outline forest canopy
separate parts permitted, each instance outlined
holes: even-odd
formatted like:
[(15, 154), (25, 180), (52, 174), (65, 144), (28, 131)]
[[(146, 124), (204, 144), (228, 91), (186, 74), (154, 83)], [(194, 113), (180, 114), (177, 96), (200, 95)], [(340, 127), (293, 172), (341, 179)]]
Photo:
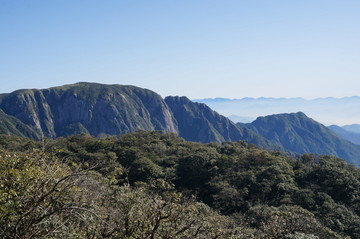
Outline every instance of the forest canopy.
[(118, 137), (95, 138), (84, 134), (49, 140), (37, 141), (11, 136), (0, 136), (0, 238), (185, 238), (360, 238), (360, 170), (341, 159), (331, 156), (306, 154), (295, 158), (279, 152), (262, 150), (243, 141), (222, 144), (214, 143), (205, 144), (189, 142), (170, 133), (140, 131)]

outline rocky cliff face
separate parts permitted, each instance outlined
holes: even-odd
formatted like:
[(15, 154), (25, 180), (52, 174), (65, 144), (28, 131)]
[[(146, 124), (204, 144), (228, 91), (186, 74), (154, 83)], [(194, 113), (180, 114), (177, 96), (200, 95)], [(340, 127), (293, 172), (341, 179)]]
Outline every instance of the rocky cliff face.
[(7, 114), (15, 117), (25, 124), (32, 126), (41, 134), (44, 133), (47, 137), (51, 137), (55, 136), (52, 119), (53, 117), (51, 111), (47, 102), (41, 90), (20, 90), (6, 95), (2, 95), (1, 99), (0, 108)]
[(16, 118), (12, 116), (5, 114), (0, 108), (0, 134), (12, 135), (17, 136), (26, 137), (34, 139), (39, 140), (41, 139), (41, 135), (39, 131), (38, 131), (34, 128), (26, 124), (25, 124)]
[[(94, 136), (107, 135), (118, 135), (139, 130), (159, 130), (176, 133), (187, 140), (199, 142), (218, 142), (244, 140), (264, 148), (279, 148), (245, 127), (239, 127), (225, 117), (220, 115), (203, 104), (195, 103), (184, 97), (168, 97), (164, 100), (157, 94), (149, 90), (132, 86), (110, 85), (91, 83), (78, 83), (76, 84), (40, 90), (22, 90), (0, 95), (0, 107), (3, 111), (3, 115), (12, 120), (17, 119), (17, 125), (22, 124), (27, 129), (31, 129), (30, 137), (38, 139), (42, 137), (52, 138), (74, 134), (87, 133)], [(15, 134), (14, 127), (9, 131), (4, 123), (3, 132), (7, 134)], [(16, 135), (22, 134), (16, 131)]]
[(52, 138), (77, 133), (88, 133), (92, 135), (97, 136), (104, 134), (115, 135), (131, 132), (138, 130), (162, 130), (168, 132), (178, 133), (177, 124), (170, 110), (162, 98), (157, 94), (149, 90), (131, 86), (111, 85), (104, 85), (92, 83), (78, 83), (76, 84), (42, 90), (22, 90), (0, 96), (0, 108), (7, 114), (15, 117), (24, 123), (33, 127), (42, 133), (46, 137)]

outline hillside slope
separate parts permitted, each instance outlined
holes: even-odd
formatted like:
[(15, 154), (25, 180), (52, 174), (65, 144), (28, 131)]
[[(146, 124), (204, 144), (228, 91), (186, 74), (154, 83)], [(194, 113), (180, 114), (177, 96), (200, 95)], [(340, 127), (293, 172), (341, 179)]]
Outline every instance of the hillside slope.
[(332, 125), (327, 127), (339, 136), (355, 144), (356, 144), (360, 145), (360, 133), (358, 133), (352, 132), (347, 130), (342, 127), (340, 127), (336, 125)]
[(303, 154), (304, 153), (328, 154), (340, 157), (345, 159), (349, 162), (353, 163), (358, 166), (360, 165), (360, 146), (354, 144), (346, 140), (341, 138), (325, 126), (309, 118), (303, 112), (272, 115), (263, 117), (259, 117), (251, 123), (247, 124), (238, 124), (243, 125), (253, 130), (267, 139), (282, 145), (285, 150)]
[(238, 126), (227, 118), (210, 109), (207, 105), (199, 103), (195, 103), (185, 97), (174, 97), (170, 96), (165, 98), (165, 102), (167, 103), (174, 115), (177, 121), (179, 130), (179, 135), (187, 140), (191, 141), (207, 143), (208, 142), (216, 142), (233, 141), (244, 140), (250, 143), (255, 144), (262, 148), (281, 149), (281, 147), (275, 143), (271, 143), (261, 136), (246, 128), (247, 127)]
[(30, 126), (25, 124), (16, 118), (5, 113), (0, 109), (0, 134), (12, 135), (17, 136), (26, 137), (38, 140), (41, 139), (41, 135), (39, 131), (35, 130), (34, 128)]

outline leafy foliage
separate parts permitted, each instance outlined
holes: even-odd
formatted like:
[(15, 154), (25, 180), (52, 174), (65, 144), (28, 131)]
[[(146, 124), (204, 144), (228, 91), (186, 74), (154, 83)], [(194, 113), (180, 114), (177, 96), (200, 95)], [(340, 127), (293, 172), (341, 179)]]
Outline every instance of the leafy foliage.
[(213, 143), (205, 144), (189, 142), (170, 133), (140, 131), (135, 133), (123, 135), (119, 138), (111, 137), (98, 139), (87, 135), (78, 135), (39, 142), (34, 142), (13, 137), (0, 137), (0, 233), (1, 237), (26, 238), (210, 238), (360, 238), (360, 194), (360, 170), (340, 159), (332, 156), (317, 156), (309, 154), (296, 158), (274, 151), (261, 150), (242, 141), (222, 144)]

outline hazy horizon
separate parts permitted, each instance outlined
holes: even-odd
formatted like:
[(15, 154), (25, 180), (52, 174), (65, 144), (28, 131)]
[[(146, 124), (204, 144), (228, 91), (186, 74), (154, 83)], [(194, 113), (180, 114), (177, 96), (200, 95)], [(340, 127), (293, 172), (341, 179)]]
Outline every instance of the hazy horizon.
[[(239, 122), (247, 123), (252, 121), (261, 116), (265, 116), (275, 114), (290, 113), (303, 112), (309, 117), (327, 126), (334, 124), (340, 126), (355, 124), (360, 124), (360, 111), (358, 106), (360, 105), (360, 96), (354, 96), (352, 97), (336, 98), (332, 97), (311, 99), (297, 98), (246, 98), (233, 100), (223, 99), (198, 99), (193, 101), (207, 104), (211, 108), (221, 114), (228, 117), (232, 115), (239, 116), (247, 121), (241, 121)], [(232, 119), (237, 118), (233, 116)]]
[(297, 96), (291, 97), (262, 97), (249, 97), (233, 98), (219, 97), (201, 98), (193, 98), (190, 100), (216, 100), (221, 99), (231, 101), (241, 100), (250, 99), (300, 99), (309, 100), (324, 99), (331, 98), (338, 99), (351, 98), (356, 97), (360, 97), (360, 95), (351, 95), (353, 96), (335, 97), (331, 96), (319, 97), (312, 98), (296, 97)]

